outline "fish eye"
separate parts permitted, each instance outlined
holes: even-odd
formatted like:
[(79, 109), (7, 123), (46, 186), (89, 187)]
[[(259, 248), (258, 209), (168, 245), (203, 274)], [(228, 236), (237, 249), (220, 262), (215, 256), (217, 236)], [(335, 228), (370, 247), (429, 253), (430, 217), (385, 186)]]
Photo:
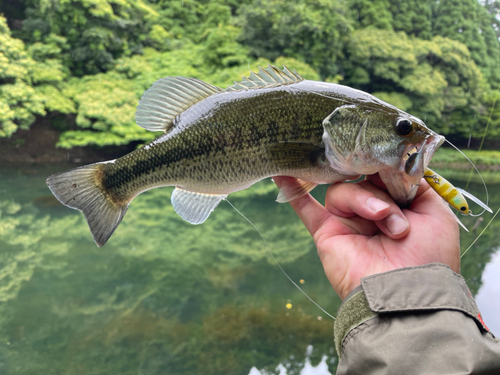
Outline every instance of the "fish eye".
[(403, 136), (407, 136), (408, 135), (412, 132), (413, 128), (413, 124), (407, 119), (399, 119), (396, 125), (396, 129), (399, 135)]
[(460, 210), (464, 212), (465, 212), (467, 208), (465, 206), (461, 206), (463, 207), (460, 207)]

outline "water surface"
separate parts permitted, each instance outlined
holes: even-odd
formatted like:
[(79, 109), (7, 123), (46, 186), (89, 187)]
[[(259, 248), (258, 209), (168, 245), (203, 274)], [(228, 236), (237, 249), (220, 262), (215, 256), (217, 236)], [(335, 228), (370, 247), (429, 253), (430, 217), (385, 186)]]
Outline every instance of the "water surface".
[[(170, 203), (171, 188), (154, 189), (139, 196), (132, 203), (123, 221), (104, 248), (96, 248), (83, 216), (80, 212), (63, 207), (53, 198), (45, 184), (47, 175), (73, 167), (68, 165), (36, 166), (23, 165), (0, 169), (0, 369), (3, 374), (247, 374), (258, 370), (278, 373), (299, 374), (304, 365), (335, 373), (336, 361), (333, 347), (332, 320), (313, 305), (287, 280), (273, 262), (262, 239), (248, 223), (223, 201), (203, 225), (195, 226), (186, 223), (176, 215)], [(310, 236), (288, 205), (274, 203), (278, 190), (271, 181), (264, 181), (246, 191), (233, 194), (228, 198), (262, 231), (275, 256), (289, 274), (315, 300), (334, 316), (340, 302), (324, 275)], [(483, 270), (500, 241), (500, 219), (492, 225), (463, 259), (462, 272), (474, 294), (479, 290)], [(500, 184), (490, 183), (491, 208), (500, 207)], [(462, 237), (463, 248), (469, 244), (493, 215), (485, 215), (475, 232)], [(484, 199), (480, 184), (471, 184), (469, 191)], [(321, 200), (325, 196), (326, 187), (318, 187), (313, 194)], [(477, 219), (463, 218), (464, 223), (472, 229)], [(443, 176), (458, 175), (444, 171)]]

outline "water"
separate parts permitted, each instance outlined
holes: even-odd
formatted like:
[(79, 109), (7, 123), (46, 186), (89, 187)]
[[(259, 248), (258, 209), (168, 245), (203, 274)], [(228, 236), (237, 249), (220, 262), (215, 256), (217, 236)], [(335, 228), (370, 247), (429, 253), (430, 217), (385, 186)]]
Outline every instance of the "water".
[[(305, 371), (309, 374), (336, 373), (336, 359), (333, 347), (332, 320), (309, 302), (281, 273), (272, 261), (261, 238), (250, 225), (223, 201), (206, 223), (197, 227), (186, 223), (175, 214), (170, 203), (171, 188), (155, 189), (139, 196), (133, 201), (125, 218), (103, 249), (95, 246), (82, 213), (62, 207), (51, 195), (45, 184), (47, 175), (72, 167), (68, 165), (48, 166), (24, 166), (0, 169), (0, 373), (8, 374), (248, 374), (252, 371), (295, 374)], [(263, 181), (249, 190), (230, 195), (230, 201), (262, 231), (276, 257), (293, 279), (326, 310), (335, 315), (340, 302), (325, 277), (310, 236), (289, 206), (275, 203), (277, 189), (271, 181)], [(463, 273), (473, 293), (477, 293), (485, 265), (500, 242), (500, 221), (495, 222), (464, 258), (462, 265)], [(500, 206), (499, 182), (491, 178), (491, 206), (494, 210)], [(483, 199), (480, 185), (472, 184), (469, 190)], [(320, 199), (325, 196), (326, 187), (318, 187), (314, 193)], [(462, 245), (468, 245), (475, 238), (473, 234), (463, 236)], [(471, 229), (476, 219), (464, 218), (465, 224)], [(492, 215), (485, 215), (479, 229), (484, 227)], [(444, 177), (452, 174), (442, 170)]]

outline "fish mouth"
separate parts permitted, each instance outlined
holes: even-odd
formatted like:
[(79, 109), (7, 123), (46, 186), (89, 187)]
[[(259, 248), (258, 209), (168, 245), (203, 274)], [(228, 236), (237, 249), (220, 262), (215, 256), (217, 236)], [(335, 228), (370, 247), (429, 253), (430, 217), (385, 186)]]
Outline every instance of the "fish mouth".
[(396, 173), (393, 169), (384, 170), (379, 172), (381, 179), (385, 183), (389, 193), (397, 204), (401, 207), (408, 207), (414, 198), (421, 180), (427, 167), (436, 151), (443, 143), (445, 139), (443, 136), (434, 133), (418, 144), (407, 145), (404, 150), (399, 169)]

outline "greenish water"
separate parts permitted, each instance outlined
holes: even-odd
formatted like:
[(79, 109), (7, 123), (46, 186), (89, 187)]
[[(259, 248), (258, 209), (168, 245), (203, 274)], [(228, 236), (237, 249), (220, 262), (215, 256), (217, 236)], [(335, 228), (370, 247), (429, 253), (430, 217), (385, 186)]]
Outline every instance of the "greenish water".
[[(157, 189), (142, 194), (133, 201), (121, 225), (103, 248), (96, 248), (82, 213), (61, 206), (51, 195), (45, 184), (47, 175), (73, 167), (66, 165), (45, 166), (26, 166), (0, 169), (0, 374), (249, 374), (252, 367), (278, 374), (277, 366), (281, 364), (288, 374), (298, 374), (305, 363), (328, 365), (328, 370), (335, 374), (336, 362), (333, 347), (332, 320), (313, 305), (288, 281), (273, 262), (261, 238), (248, 223), (224, 202), (203, 225), (193, 226), (180, 219), (171, 208), (169, 188)], [(326, 279), (309, 235), (289, 206), (274, 203), (278, 190), (271, 181), (264, 181), (248, 190), (231, 195), (228, 199), (261, 230), (277, 259), (289, 274), (313, 299), (335, 316), (340, 301)], [(477, 293), (485, 265), (500, 242), (500, 218), (487, 231), (463, 259), (462, 270), (473, 293)], [(500, 205), (500, 185), (492, 183), (490, 187), (490, 206), (496, 210)], [(469, 191), (484, 200), (481, 185), (471, 184)], [(321, 200), (325, 196), (326, 187), (318, 187), (313, 194)], [(462, 236), (462, 247), (471, 243), (476, 234)], [(477, 219), (464, 217), (463, 222), (471, 229)], [(482, 229), (493, 215), (487, 214), (478, 229)]]

